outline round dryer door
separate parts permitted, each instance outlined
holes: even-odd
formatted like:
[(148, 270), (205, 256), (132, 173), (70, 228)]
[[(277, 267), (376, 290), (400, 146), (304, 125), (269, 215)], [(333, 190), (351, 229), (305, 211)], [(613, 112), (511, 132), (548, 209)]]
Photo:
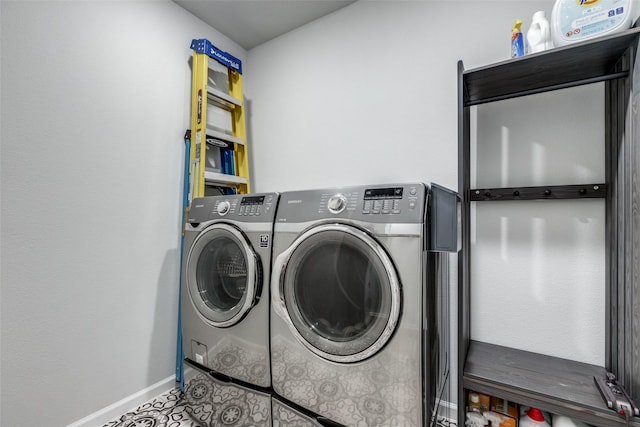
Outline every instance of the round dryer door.
[(186, 267), (186, 278), (189, 294), (192, 302), (200, 314), (212, 325), (218, 327), (227, 327), (236, 324), (252, 307), (256, 298), (261, 270), (257, 257), (246, 237), (235, 227), (225, 224), (215, 224), (203, 230), (194, 241), (188, 255)]
[(366, 232), (351, 226), (339, 224), (319, 225), (303, 234), (279, 258), (274, 269), (278, 269), (280, 301), (283, 305), (281, 312), (285, 315), (295, 336), (310, 350), (328, 360), (346, 363), (364, 360), (377, 352), (390, 338), (397, 324), (400, 311), (400, 284), (392, 263), (385, 250)]

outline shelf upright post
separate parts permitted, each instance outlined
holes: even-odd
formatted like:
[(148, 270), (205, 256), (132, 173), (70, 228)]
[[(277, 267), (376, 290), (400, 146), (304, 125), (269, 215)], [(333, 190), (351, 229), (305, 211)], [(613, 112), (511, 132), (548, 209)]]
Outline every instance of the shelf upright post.
[(464, 66), (463, 61), (458, 61), (458, 151), (459, 155), (458, 166), (458, 192), (461, 198), (461, 229), (463, 245), (458, 255), (458, 373), (457, 382), (458, 420), (465, 421), (465, 395), (463, 375), (470, 339), (470, 259), (471, 253), (469, 244), (470, 238), (470, 203), (469, 199), (470, 181), (470, 108), (466, 104), (466, 98), (464, 78)]

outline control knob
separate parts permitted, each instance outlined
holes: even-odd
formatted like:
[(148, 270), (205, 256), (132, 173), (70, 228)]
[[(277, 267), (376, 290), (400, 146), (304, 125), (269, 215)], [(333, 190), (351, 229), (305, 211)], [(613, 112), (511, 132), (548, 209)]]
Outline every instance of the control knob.
[(337, 214), (343, 211), (346, 207), (347, 203), (347, 199), (341, 194), (338, 194), (331, 197), (328, 201), (328, 208), (331, 213)]
[(223, 216), (227, 214), (229, 212), (230, 208), (230, 204), (229, 202), (225, 200), (226, 201), (222, 201), (218, 204), (216, 209), (218, 214), (221, 216)]

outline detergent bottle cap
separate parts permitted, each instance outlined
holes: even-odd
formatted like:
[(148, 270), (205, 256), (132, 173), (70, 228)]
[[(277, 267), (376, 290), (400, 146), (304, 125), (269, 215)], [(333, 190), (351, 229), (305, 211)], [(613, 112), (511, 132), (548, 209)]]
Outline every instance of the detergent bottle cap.
[(536, 408), (531, 408), (527, 411), (527, 415), (533, 420), (539, 422), (541, 422), (545, 420), (543, 415), (540, 409)]
[(545, 15), (545, 11), (541, 10), (537, 11), (533, 14), (532, 20), (537, 20), (546, 19)]
[(514, 24), (512, 28), (512, 33), (520, 33), (521, 31), (521, 27), (523, 22), (521, 19), (517, 19)]

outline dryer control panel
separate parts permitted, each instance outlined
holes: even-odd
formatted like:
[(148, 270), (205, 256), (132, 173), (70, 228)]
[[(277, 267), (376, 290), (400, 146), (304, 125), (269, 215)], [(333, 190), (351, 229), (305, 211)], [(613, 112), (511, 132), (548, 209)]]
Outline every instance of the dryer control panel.
[[(415, 210), (418, 205), (418, 190), (416, 186), (410, 186), (407, 190), (406, 195), (404, 187), (394, 187), (366, 189), (362, 209), (362, 214), (383, 215), (389, 214), (397, 215), (402, 213), (402, 208), (410, 210)], [(406, 203), (402, 202), (406, 199)]]
[(334, 193), (326, 192), (322, 194), (320, 201), (319, 213), (324, 213), (326, 203), (326, 211), (332, 214), (339, 214), (345, 210), (348, 210), (365, 215), (398, 215), (405, 211), (414, 211), (418, 209), (419, 189), (423, 186), (413, 185), (406, 188), (402, 186), (398, 186), (378, 188), (364, 188), (360, 190), (354, 190), (342, 193), (338, 192)]
[(264, 193), (264, 194), (213, 196), (194, 199), (186, 222), (199, 223), (216, 219), (226, 219), (247, 222), (269, 222), (273, 220), (275, 213), (278, 197), (277, 193)]
[(295, 191), (282, 194), (276, 222), (298, 222), (336, 218), (346, 218), (370, 222), (391, 223), (419, 223), (424, 220), (424, 211), (428, 193), (428, 189), (423, 183), (375, 186), (348, 187), (320, 190)]

